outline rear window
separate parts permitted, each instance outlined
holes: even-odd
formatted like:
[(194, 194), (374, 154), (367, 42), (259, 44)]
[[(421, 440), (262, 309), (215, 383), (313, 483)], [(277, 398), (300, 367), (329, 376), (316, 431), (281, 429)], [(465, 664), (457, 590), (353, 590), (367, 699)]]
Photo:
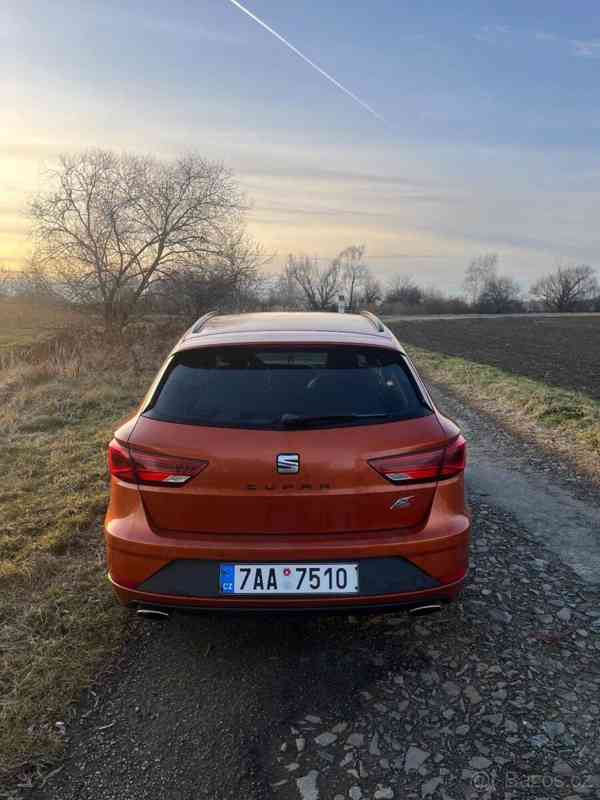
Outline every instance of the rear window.
[(400, 353), (377, 348), (323, 347), (299, 348), (252, 347), (236, 348), (227, 347), (183, 351), (175, 356), (144, 415), (155, 420), (208, 426), (274, 429), (289, 429), (371, 424), (421, 417), (431, 414)]

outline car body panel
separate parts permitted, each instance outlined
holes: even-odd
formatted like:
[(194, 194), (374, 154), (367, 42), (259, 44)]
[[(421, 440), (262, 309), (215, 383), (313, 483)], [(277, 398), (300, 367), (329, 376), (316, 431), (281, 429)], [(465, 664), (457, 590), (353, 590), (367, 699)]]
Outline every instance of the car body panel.
[[(259, 430), (175, 424), (142, 416), (170, 360), (178, 351), (227, 344), (377, 346), (405, 353), (393, 335), (361, 315), (303, 314), (211, 317), (198, 332), (187, 331), (173, 349), (136, 413), (116, 431), (116, 438), (126, 445), (152, 453), (207, 460), (208, 467), (183, 487), (139, 486), (111, 477), (111, 498), (105, 522), (109, 574), (119, 601), (127, 605), (147, 604), (200, 609), (297, 609), (410, 606), (426, 600), (450, 601), (457, 595), (468, 572), (470, 517), (465, 503), (463, 474), (438, 482), (401, 486), (390, 483), (367, 463), (371, 459), (442, 447), (460, 433), (457, 425), (439, 413), (409, 359), (404, 357), (433, 413), (420, 418), (375, 424), (302, 430)], [(156, 594), (139, 588), (173, 561), (184, 559), (234, 563), (327, 562), (383, 558), (405, 559), (440, 585), (422, 591), (351, 597), (218, 597)], [(299, 453), (301, 468), (298, 475), (277, 474), (275, 458), (280, 453)], [(409, 506), (392, 508), (395, 500), (410, 498)]]
[[(145, 451), (208, 460), (208, 468), (183, 487), (140, 486), (140, 490), (150, 521), (160, 529), (222, 533), (332, 533), (412, 527), (422, 521), (429, 512), (436, 484), (398, 486), (390, 483), (368, 464), (370, 459), (422, 449), (442, 448), (447, 441), (434, 414), (420, 419), (376, 425), (313, 430), (280, 431), (201, 427), (163, 422), (142, 417), (128, 441), (131, 446), (143, 446)], [(300, 472), (296, 475), (277, 473), (276, 459), (279, 454), (300, 454)], [(391, 508), (399, 500), (405, 500), (406, 507)]]

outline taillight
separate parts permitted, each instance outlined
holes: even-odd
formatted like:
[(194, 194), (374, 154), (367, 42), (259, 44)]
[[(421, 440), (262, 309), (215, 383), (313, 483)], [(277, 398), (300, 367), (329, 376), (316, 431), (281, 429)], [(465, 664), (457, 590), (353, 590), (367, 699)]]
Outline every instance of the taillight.
[(208, 464), (208, 461), (171, 456), (158, 456), (133, 448), (127, 448), (120, 444), (117, 440), (113, 439), (109, 446), (109, 467), (112, 475), (121, 480), (138, 484), (145, 484), (171, 486), (179, 486), (184, 484), (204, 470)]
[(465, 438), (460, 433), (457, 438), (447, 446), (444, 457), (440, 478), (445, 478), (452, 477), (464, 471), (467, 463), (467, 446)]
[(388, 480), (394, 483), (419, 482), (436, 480), (440, 472), (444, 451), (443, 449), (437, 449), (432, 451), (393, 456), (369, 461), (370, 466)]
[(121, 445), (115, 438), (110, 442), (108, 452), (109, 470), (111, 475), (124, 481), (136, 483), (137, 482), (133, 465), (128, 452), (126, 448)]
[(393, 483), (399, 484), (434, 481), (456, 475), (463, 471), (466, 465), (466, 443), (463, 436), (459, 435), (447, 448), (440, 448), (433, 450), (386, 457), (369, 461), (370, 466), (385, 478)]
[(139, 483), (148, 484), (181, 485), (197, 475), (205, 469), (208, 461), (183, 458), (172, 456), (157, 456), (135, 449), (129, 449)]

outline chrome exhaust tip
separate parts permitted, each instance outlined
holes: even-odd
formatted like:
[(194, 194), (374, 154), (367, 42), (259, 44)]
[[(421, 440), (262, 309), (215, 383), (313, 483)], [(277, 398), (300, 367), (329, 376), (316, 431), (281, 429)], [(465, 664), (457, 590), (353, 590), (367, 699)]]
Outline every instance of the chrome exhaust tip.
[(424, 616), (435, 613), (440, 611), (442, 607), (440, 603), (433, 603), (414, 607), (408, 610), (410, 615), (416, 617)]
[(136, 609), (136, 615), (139, 617), (144, 618), (152, 620), (166, 620), (170, 618), (170, 611), (156, 608), (142, 606)]

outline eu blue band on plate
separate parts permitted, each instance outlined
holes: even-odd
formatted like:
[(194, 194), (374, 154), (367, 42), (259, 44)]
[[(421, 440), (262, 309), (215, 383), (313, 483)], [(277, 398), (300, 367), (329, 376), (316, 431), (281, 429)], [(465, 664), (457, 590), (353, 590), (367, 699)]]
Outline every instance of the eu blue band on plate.
[(224, 593), (234, 593), (235, 568), (233, 564), (221, 564), (220, 569), (220, 590)]

